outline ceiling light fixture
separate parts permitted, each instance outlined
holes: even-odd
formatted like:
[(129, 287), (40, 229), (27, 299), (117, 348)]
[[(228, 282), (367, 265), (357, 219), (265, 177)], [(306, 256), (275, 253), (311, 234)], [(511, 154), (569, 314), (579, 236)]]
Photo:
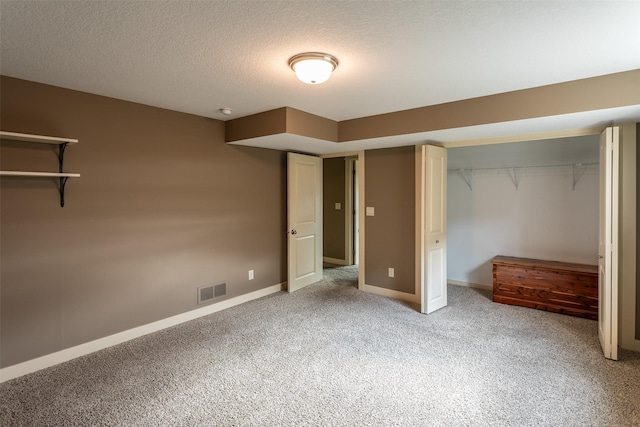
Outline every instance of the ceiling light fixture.
[(289, 59), (289, 67), (293, 70), (300, 81), (309, 84), (319, 84), (328, 80), (332, 73), (338, 65), (338, 59), (329, 54), (316, 52), (308, 52), (295, 55)]

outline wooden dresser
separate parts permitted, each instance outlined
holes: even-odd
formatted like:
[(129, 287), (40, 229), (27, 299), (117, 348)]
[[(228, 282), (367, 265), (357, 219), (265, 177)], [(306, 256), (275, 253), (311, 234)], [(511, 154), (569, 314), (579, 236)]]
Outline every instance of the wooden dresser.
[(598, 316), (598, 265), (588, 265), (503, 256), (497, 256), (492, 259), (493, 269), (493, 302), (533, 308), (597, 320)]

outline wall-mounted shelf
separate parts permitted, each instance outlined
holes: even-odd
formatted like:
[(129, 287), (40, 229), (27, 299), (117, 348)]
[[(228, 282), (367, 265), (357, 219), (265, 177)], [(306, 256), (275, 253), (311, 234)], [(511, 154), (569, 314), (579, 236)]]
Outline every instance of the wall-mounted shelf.
[(0, 139), (24, 142), (49, 144), (58, 145), (58, 165), (59, 172), (44, 172), (22, 171), (0, 171), (0, 176), (28, 177), (39, 178), (59, 178), (60, 207), (64, 207), (64, 199), (66, 183), (69, 178), (73, 178), (80, 177), (80, 174), (74, 173), (68, 173), (64, 172), (64, 153), (67, 145), (79, 143), (77, 139), (64, 138), (47, 136), (0, 131)]
[(75, 139), (56, 137), (38, 135), (18, 133), (4, 131), (0, 131), (0, 138), (8, 140), (28, 142), (38, 143), (42, 143), (58, 145), (65, 144), (77, 144), (80, 140)]
[(492, 167), (468, 169), (449, 169), (448, 173), (457, 173), (464, 181), (471, 191), (473, 190), (473, 175), (477, 174), (494, 175), (507, 175), (511, 180), (517, 192), (521, 179), (523, 175), (532, 174), (555, 174), (559, 173), (563, 174), (572, 173), (573, 181), (572, 189), (574, 191), (578, 182), (586, 172), (598, 172), (599, 163), (576, 163), (574, 164), (552, 165), (539, 165), (515, 167)]
[(64, 173), (42, 172), (15, 171), (0, 171), (0, 176), (11, 176), (34, 177), (80, 177), (80, 174), (74, 173)]

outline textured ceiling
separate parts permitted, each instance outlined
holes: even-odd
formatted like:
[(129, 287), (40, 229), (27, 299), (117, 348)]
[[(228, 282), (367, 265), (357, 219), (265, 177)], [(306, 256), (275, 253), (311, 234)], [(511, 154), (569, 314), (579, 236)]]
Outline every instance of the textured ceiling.
[[(288, 106), (339, 121), (360, 117), (640, 68), (640, 1), (317, 1), (313, 2), (249, 1), (71, 1), (0, 1), (0, 70), (1, 74), (224, 120)], [(330, 80), (323, 85), (311, 86), (298, 82), (286, 63), (290, 56), (305, 51), (324, 51), (335, 55), (341, 63)], [(218, 110), (223, 107), (233, 108), (233, 116), (223, 116)]]

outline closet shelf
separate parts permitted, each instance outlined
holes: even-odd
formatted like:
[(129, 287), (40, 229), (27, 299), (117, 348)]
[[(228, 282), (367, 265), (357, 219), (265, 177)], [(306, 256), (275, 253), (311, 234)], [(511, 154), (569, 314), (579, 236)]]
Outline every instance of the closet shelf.
[(533, 171), (548, 172), (560, 170), (566, 173), (570, 171), (573, 177), (573, 181), (572, 190), (575, 190), (577, 184), (586, 171), (598, 171), (599, 163), (575, 163), (573, 164), (539, 165), (508, 167), (492, 167), (452, 169), (448, 169), (448, 173), (457, 173), (464, 181), (472, 192), (473, 186), (473, 175), (478, 173), (483, 174), (493, 172), (497, 175), (508, 175), (515, 187), (517, 192), (521, 179), (529, 171)]
[(4, 131), (0, 131), (0, 140), (7, 140), (25, 142), (58, 145), (58, 165), (59, 172), (12, 171), (0, 171), (0, 176), (29, 177), (41, 178), (48, 177), (59, 178), (60, 207), (64, 207), (64, 203), (65, 189), (68, 178), (78, 178), (81, 174), (64, 172), (64, 155), (66, 147), (71, 144), (76, 144), (80, 141), (76, 139), (29, 134)]

